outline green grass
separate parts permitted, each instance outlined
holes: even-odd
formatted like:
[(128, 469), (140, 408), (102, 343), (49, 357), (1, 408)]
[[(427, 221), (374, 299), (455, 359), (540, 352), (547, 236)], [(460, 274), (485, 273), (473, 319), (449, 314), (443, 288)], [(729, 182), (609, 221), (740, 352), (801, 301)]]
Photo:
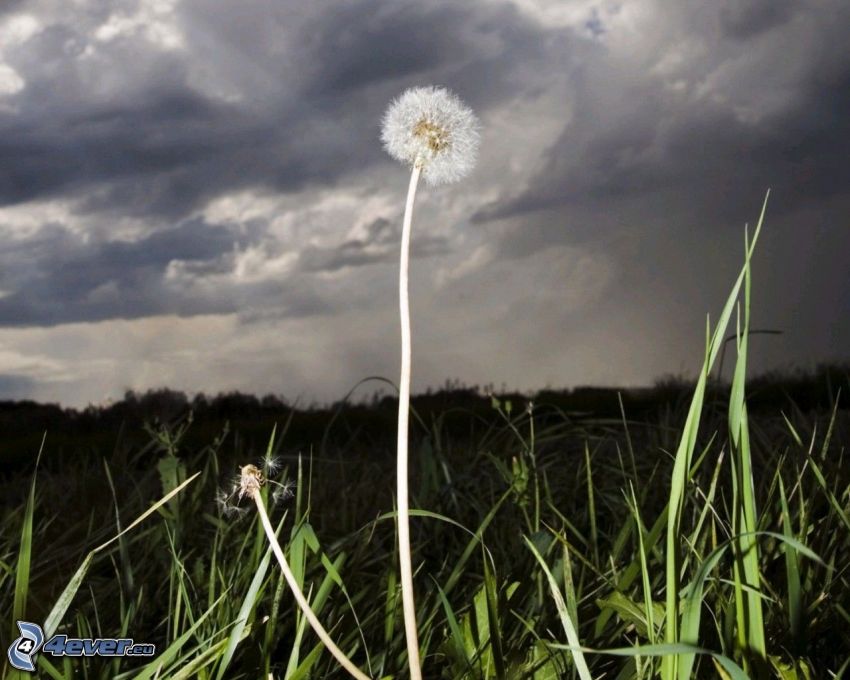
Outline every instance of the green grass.
[[(850, 420), (847, 404), (848, 374), (824, 388), (833, 395), (831, 409), (803, 410), (789, 399), (773, 412), (749, 412), (746, 379), (753, 253), (762, 220), (745, 245), (744, 265), (716, 324), (708, 326), (703, 358), (688, 400), (634, 420), (621, 399), (611, 405), (621, 418), (578, 417), (542, 394), (528, 408), (511, 397), (493, 397), (491, 411), (413, 413), (411, 459), (412, 536), (421, 650), (426, 678), (481, 679), (784, 678), (850, 678), (850, 488), (850, 468), (844, 459)], [(215, 502), (217, 491), (228, 492), (237, 467), (268, 453), (285, 462), (275, 479), (296, 481), (295, 498), (275, 504), (270, 485), (262, 493), (294, 574), (317, 615), (344, 653), (373, 678), (407, 677), (392, 493), (394, 486), (392, 430), (384, 440), (353, 431), (340, 439), (328, 435), (338, 412), (312, 451), (291, 445), (287, 419), (265, 449), (247, 450), (236, 432), (222, 433), (203, 447), (190, 443), (195, 423), (188, 417), (147, 428), (148, 444), (95, 456), (54, 456), (48, 431), (37, 473), (6, 477), (0, 523), (0, 644), (9, 646), (19, 616), (73, 636), (127, 636), (157, 645), (159, 655), (150, 663), (129, 659), (61, 659), (38, 655), (42, 678), (315, 678), (346, 677), (303, 619), (272, 557), (252, 503), (235, 512)], [(732, 384), (720, 387), (711, 377), (713, 366), (734, 318), (737, 355)]]

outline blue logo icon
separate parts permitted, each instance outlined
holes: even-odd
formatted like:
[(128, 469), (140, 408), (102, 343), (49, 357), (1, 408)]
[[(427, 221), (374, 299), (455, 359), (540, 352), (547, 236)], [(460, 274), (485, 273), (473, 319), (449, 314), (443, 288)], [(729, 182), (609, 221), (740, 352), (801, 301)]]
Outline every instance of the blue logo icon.
[(7, 653), (9, 661), (12, 667), (19, 670), (32, 672), (36, 669), (33, 658), (42, 646), (44, 639), (43, 629), (37, 624), (18, 620), (17, 625), (21, 634), (10, 646)]

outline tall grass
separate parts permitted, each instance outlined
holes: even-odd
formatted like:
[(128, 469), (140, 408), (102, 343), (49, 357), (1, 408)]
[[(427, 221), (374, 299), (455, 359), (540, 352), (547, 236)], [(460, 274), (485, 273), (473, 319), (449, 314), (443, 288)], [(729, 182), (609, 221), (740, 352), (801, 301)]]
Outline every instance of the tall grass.
[[(753, 255), (762, 218), (745, 246), (744, 265), (716, 324), (708, 328), (702, 365), (686, 404), (657, 410), (651, 419), (600, 419), (562, 411), (543, 396), (532, 404), (494, 395), (490, 417), (469, 413), (467, 436), (446, 425), (463, 414), (445, 412), (426, 419), (412, 410), (411, 543), (417, 587), (417, 622), (425, 677), (474, 679), (823, 678), (850, 677), (850, 574), (850, 471), (844, 458), (850, 419), (845, 396), (850, 376), (840, 375), (830, 411), (802, 411), (789, 399), (781, 411), (750, 413), (745, 389)], [(186, 418), (150, 429), (150, 444), (102, 463), (82, 457), (72, 469), (53, 456), (48, 431), (37, 477), (9, 476), (0, 493), (0, 615), (6, 619), (1, 644), (10, 645), (18, 616), (42, 623), (46, 631), (96, 637), (123, 635), (158, 645), (154, 660), (38, 657), (39, 675), (52, 678), (327, 678), (348, 676), (311, 629), (278, 568), (253, 503), (234, 507), (213, 501), (240, 466), (261, 456), (228, 434), (199, 449), (185, 443), (193, 424)], [(392, 494), (394, 441), (325, 437), (319, 453), (289, 447), (285, 422), (266, 453), (285, 462), (276, 481), (294, 480), (296, 497), (276, 503), (268, 484), (258, 492), (296, 583), (340, 650), (373, 678), (407, 677), (407, 654), (396, 565), (398, 547)], [(732, 384), (722, 388), (709, 377), (723, 337), (735, 317), (737, 358)]]

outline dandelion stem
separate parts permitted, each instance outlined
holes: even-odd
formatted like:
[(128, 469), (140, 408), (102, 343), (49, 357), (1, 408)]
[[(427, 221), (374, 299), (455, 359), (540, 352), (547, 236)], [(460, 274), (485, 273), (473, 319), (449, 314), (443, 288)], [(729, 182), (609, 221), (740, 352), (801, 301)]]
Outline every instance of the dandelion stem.
[(408, 475), (408, 430), (411, 366), (411, 340), (408, 279), (410, 240), (413, 206), (421, 170), (420, 164), (415, 162), (411, 175), (403, 222), (399, 276), (399, 290), (401, 333), (401, 372), (399, 386), (399, 394), (397, 456), (397, 489), (399, 554), (405, 631), (411, 680), (422, 680), (414, 598), (409, 522)]
[(285, 578), (299, 606), (313, 629), (325, 646), (338, 661), (351, 675), (359, 680), (371, 680), (367, 675), (360, 671), (346, 655), (337, 647), (312, 610), (306, 598), (300, 588), (287, 562), (283, 552), (277, 540), (258, 489), (250, 492), (257, 506), (258, 512), (266, 534), (279, 563)]

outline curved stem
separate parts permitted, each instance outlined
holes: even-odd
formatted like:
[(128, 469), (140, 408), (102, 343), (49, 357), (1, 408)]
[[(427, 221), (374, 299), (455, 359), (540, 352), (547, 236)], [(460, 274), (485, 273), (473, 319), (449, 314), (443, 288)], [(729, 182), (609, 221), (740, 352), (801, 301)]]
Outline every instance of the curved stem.
[(368, 676), (358, 669), (348, 657), (337, 647), (312, 610), (286, 560), (283, 552), (277, 540), (259, 492), (255, 491), (251, 494), (257, 506), (261, 521), (272, 548), (277, 558), (285, 578), (298, 604), (311, 626), (325, 646), (337, 660), (351, 675), (359, 680), (372, 680)]
[(399, 554), (405, 631), (411, 680), (422, 680), (414, 598), (412, 563), (410, 543), (408, 486), (408, 429), (411, 367), (411, 341), (408, 287), (408, 269), (413, 205), (421, 169), (416, 163), (411, 174), (403, 222), (399, 276), (399, 290), (401, 333), (401, 373), (399, 385), (399, 394), (397, 456), (397, 489)]

